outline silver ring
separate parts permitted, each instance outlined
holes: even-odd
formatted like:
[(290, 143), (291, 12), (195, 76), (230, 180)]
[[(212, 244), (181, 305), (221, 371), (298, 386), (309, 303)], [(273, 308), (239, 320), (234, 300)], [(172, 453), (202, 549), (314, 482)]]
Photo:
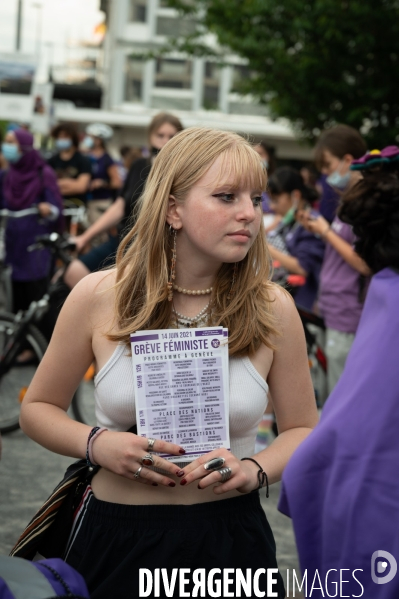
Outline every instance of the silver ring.
[(140, 476), (140, 474), (143, 468), (143, 466), (140, 466), (136, 472), (135, 471), (134, 478), (138, 479)]
[(207, 470), (215, 470), (219, 469), (223, 467), (225, 463), (225, 459), (222, 457), (217, 457), (210, 460), (204, 464), (204, 469)]
[(147, 452), (153, 451), (154, 446), (155, 442), (155, 439), (151, 438), (148, 438), (147, 442), (148, 440)]
[(152, 455), (148, 454), (147, 454), (141, 458), (140, 461), (143, 466), (150, 467), (154, 465), (154, 459)]
[(221, 482), (225, 482), (230, 479), (232, 475), (232, 471), (231, 468), (227, 467), (223, 468), (218, 470), (221, 475)]

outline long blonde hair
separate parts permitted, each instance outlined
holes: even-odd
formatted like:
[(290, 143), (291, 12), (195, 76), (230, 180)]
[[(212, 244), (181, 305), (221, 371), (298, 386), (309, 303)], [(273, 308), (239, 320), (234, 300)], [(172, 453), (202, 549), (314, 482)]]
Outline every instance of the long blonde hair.
[[(119, 330), (109, 335), (110, 340), (129, 343), (129, 335), (137, 330), (170, 328), (172, 318), (172, 303), (167, 300), (167, 284), (170, 270), (171, 254), (171, 237), (166, 220), (169, 196), (173, 195), (178, 203), (183, 202), (193, 185), (206, 173), (217, 158), (222, 157), (221, 177), (228, 182), (232, 189), (246, 185), (252, 189), (266, 189), (266, 175), (258, 156), (249, 143), (237, 134), (211, 129), (195, 127), (186, 130), (173, 137), (164, 147), (155, 160), (139, 202), (136, 222), (119, 246), (116, 263), (115, 306)], [(263, 344), (273, 348), (271, 337), (278, 334), (272, 307), (271, 291), (274, 284), (270, 282), (270, 259), (262, 225), (247, 255), (237, 266), (237, 272), (231, 300), (227, 297), (231, 287), (234, 264), (224, 263), (218, 271), (213, 287), (211, 302), (212, 326), (226, 326), (229, 330), (229, 355), (251, 355)]]

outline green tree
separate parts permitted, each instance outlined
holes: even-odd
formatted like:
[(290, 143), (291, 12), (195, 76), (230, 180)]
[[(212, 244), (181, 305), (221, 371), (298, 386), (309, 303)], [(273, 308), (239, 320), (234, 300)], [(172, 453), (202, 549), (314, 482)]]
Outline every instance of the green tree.
[(383, 146), (399, 140), (399, 96), (396, 78), (399, 64), (399, 0), (260, 0), (167, 0), (168, 4), (178, 9), (187, 16), (195, 17), (198, 26), (195, 34), (172, 41), (172, 45), (191, 54), (213, 54), (202, 41), (205, 31), (214, 32), (220, 45), (219, 58), (226, 52), (232, 52), (247, 59), (254, 76), (243, 82), (242, 91), (253, 94), (260, 102), (267, 103), (272, 118), (287, 117), (304, 137), (312, 140), (324, 128), (339, 122), (361, 129), (368, 139), (370, 146)]

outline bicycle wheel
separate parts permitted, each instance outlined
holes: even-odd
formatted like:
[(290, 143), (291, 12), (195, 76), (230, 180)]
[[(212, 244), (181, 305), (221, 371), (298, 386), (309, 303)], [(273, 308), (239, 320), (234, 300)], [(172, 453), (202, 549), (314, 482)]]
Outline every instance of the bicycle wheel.
[[(21, 349), (30, 349), (35, 357), (26, 364), (19, 364), (15, 362), (7, 372), (0, 377), (0, 432), (5, 433), (10, 432), (19, 428), (19, 416), (21, 403), (36, 371), (37, 367), (43, 356), (47, 348), (47, 342), (38, 329), (33, 325), (29, 325), (25, 338), (21, 342)], [(7, 344), (17, 325), (13, 314), (4, 312), (0, 312), (0, 353), (2, 354)]]

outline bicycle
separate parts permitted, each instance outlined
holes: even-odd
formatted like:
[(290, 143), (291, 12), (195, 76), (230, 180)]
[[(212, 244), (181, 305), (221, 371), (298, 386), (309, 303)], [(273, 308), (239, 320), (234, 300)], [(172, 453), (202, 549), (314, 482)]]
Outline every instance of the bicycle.
[(326, 328), (322, 318), (297, 304), (296, 306), (304, 328), (310, 370), (315, 393), (316, 403), (320, 409), (327, 398), (327, 358), (320, 342), (320, 332), (324, 332)]
[[(49, 310), (60, 298), (60, 293), (67, 295), (67, 290), (63, 291), (62, 276), (50, 287), (48, 292), (38, 301), (32, 302), (27, 311), (14, 314), (0, 311), (0, 432), (5, 433), (15, 430), (19, 427), (19, 418), (20, 406), (39, 363), (43, 357), (48, 345), (45, 338), (35, 325), (42, 320), (44, 316)], [(71, 261), (68, 251), (74, 247), (69, 241), (56, 233), (38, 236), (36, 243), (27, 248), (31, 251), (45, 247), (49, 247), (57, 258), (61, 260), (66, 267)], [(90, 424), (94, 421), (94, 402), (91, 406), (84, 402), (82, 385), (90, 381), (86, 381), (79, 386), (72, 399), (71, 408), (75, 417), (78, 421)], [(30, 349), (33, 353), (33, 358), (27, 363), (19, 363), (17, 359), (20, 353), (26, 349)]]
[[(302, 322), (304, 330), (310, 371), (314, 389), (316, 402), (320, 409), (327, 398), (327, 359), (321, 341), (322, 334), (325, 330), (325, 324), (322, 318), (314, 313), (296, 303), (296, 307)], [(306, 280), (304, 276), (289, 274), (281, 275), (279, 274), (274, 281), (283, 287), (293, 296), (294, 302), (297, 289), (303, 285)], [(278, 263), (275, 272), (278, 272)]]

